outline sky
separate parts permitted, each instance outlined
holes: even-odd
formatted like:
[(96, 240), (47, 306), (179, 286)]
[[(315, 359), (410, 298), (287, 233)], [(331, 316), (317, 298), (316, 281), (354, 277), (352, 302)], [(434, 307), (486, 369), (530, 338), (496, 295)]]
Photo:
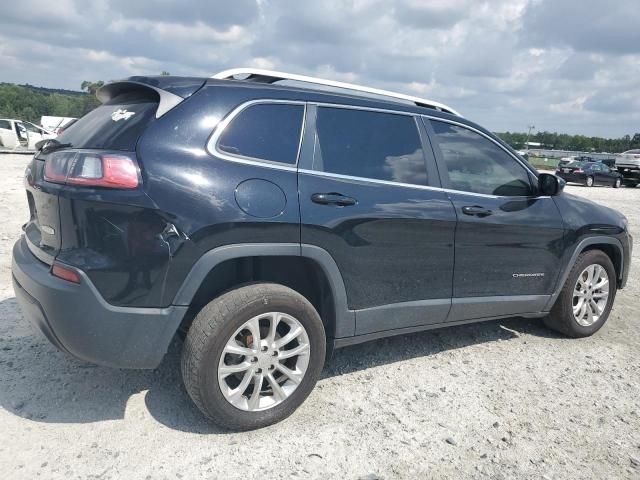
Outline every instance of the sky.
[(161, 0), (157, 1), (115, 0), (22, 0), (0, 14), (0, 82), (28, 83), (33, 85), (78, 90), (83, 80), (112, 80), (134, 75), (154, 75), (166, 70), (175, 75), (211, 75), (226, 68), (248, 66), (279, 70), (369, 85), (427, 98), (447, 104), (465, 116), (494, 131), (526, 131), (530, 124), (537, 130), (610, 137), (640, 133), (640, 0), (399, 0), (289, 1), (271, 0)]

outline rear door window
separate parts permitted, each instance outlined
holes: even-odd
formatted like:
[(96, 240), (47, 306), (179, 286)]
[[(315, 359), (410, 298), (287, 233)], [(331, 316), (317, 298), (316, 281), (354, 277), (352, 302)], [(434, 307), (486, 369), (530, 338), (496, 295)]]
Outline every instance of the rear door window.
[(11, 124), (9, 121), (5, 120), (0, 120), (0, 129), (4, 129), (11, 130)]
[(300, 145), (301, 132), (304, 113), (304, 106), (300, 104), (270, 103), (252, 105), (246, 108), (236, 115), (224, 129), (218, 139), (217, 150), (234, 156), (293, 165), (297, 163), (298, 150)]
[(328, 107), (319, 107), (317, 111), (313, 169), (336, 174), (409, 184), (427, 185), (427, 171), (425, 158), (416, 122), (413, 116), (355, 109)]
[(75, 148), (122, 150), (130, 151), (135, 149), (138, 139), (150, 122), (154, 120), (158, 102), (156, 94), (145, 95), (138, 92), (120, 95), (93, 110), (78, 120), (72, 129), (65, 130), (58, 140), (62, 143), (69, 143)]

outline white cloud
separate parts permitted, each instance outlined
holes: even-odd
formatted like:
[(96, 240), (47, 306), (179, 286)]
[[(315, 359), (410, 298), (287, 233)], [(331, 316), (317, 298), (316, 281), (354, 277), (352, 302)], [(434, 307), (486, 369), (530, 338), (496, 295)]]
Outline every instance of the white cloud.
[(164, 70), (183, 75), (209, 75), (222, 69), (245, 65), (321, 76), (424, 96), (447, 104), (492, 130), (522, 130), (532, 122), (540, 129), (613, 136), (635, 133), (640, 117), (640, 11), (635, 0), (620, 0), (603, 6), (595, 0), (365, 0), (313, 2), (291, 2), (283, 0), (240, 0), (229, 2), (160, 0), (152, 5), (128, 0), (24, 0), (18, 8), (5, 10), (0, 20), (0, 80), (77, 89), (83, 80), (109, 80), (137, 74), (157, 74)]

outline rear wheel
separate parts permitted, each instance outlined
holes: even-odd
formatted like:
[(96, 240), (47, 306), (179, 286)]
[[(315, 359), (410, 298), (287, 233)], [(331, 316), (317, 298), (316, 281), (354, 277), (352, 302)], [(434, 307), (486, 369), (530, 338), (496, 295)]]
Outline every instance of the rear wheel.
[(624, 180), (624, 183), (625, 187), (630, 188), (635, 188), (640, 182), (629, 180)]
[(544, 321), (547, 326), (568, 336), (576, 338), (590, 336), (599, 330), (607, 320), (615, 297), (617, 288), (615, 270), (610, 258), (603, 252), (599, 250), (591, 250), (581, 254), (574, 265), (557, 300), (549, 315)]
[(323, 324), (314, 307), (300, 294), (282, 285), (262, 283), (244, 286), (225, 293), (205, 306), (195, 319), (187, 335), (182, 356), (182, 372), (186, 389), (200, 410), (214, 422), (231, 429), (244, 430), (259, 428), (275, 423), (289, 416), (307, 397), (315, 385), (324, 363), (326, 342)]
[(592, 187), (594, 184), (594, 178), (591, 176), (587, 176), (585, 180), (585, 186), (590, 187)]

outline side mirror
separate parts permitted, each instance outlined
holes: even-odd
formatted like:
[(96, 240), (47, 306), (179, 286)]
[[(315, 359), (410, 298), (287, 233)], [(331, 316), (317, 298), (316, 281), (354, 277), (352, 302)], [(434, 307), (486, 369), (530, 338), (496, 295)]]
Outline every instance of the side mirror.
[(566, 182), (562, 179), (552, 174), (544, 173), (540, 173), (538, 177), (538, 191), (541, 196), (554, 196), (560, 194), (564, 188)]

